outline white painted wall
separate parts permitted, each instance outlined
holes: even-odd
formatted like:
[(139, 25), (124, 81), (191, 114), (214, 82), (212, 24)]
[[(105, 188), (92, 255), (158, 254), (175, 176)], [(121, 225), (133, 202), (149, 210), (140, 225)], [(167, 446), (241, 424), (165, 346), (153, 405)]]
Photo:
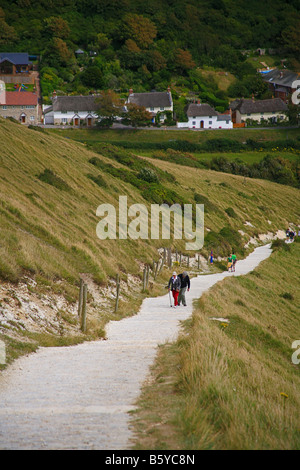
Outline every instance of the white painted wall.
[[(201, 129), (201, 128), (206, 129), (220, 129), (218, 128), (227, 129), (232, 129), (233, 125), (232, 121), (219, 121), (217, 120), (217, 116), (210, 116), (212, 117), (206, 116), (198, 116), (194, 117), (189, 117), (189, 118), (188, 122), (178, 122), (177, 125), (178, 128)], [(202, 127), (201, 122), (203, 122), (203, 126)]]

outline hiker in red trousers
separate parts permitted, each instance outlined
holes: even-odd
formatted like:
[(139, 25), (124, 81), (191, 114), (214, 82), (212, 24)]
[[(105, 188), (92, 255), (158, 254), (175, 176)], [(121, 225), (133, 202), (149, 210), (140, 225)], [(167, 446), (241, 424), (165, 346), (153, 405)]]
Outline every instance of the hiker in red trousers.
[(170, 291), (171, 289), (174, 300), (174, 307), (177, 307), (178, 305), (178, 297), (181, 285), (181, 282), (179, 277), (178, 277), (176, 272), (173, 272), (173, 274), (169, 281), (168, 286), (168, 290)]

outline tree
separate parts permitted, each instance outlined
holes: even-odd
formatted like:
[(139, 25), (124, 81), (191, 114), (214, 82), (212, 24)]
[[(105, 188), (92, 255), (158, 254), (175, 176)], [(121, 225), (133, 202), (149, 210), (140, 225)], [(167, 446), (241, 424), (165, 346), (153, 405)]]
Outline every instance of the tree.
[[(290, 98), (288, 105), (287, 116), (289, 118), (289, 122), (292, 124), (298, 124), (300, 120), (300, 104), (293, 104)], [(300, 94), (300, 89), (299, 92)]]
[(101, 71), (99, 67), (95, 66), (89, 66), (82, 72), (81, 77), (81, 82), (87, 87), (89, 87), (97, 89), (101, 88), (103, 84), (103, 76)]
[(140, 48), (148, 48), (153, 41), (157, 34), (157, 30), (155, 25), (152, 21), (145, 17), (141, 15), (135, 14), (131, 14), (126, 15), (124, 19), (124, 24), (123, 33), (125, 38), (134, 40)]
[(146, 55), (147, 66), (150, 70), (154, 71), (158, 71), (165, 68), (166, 66), (166, 61), (165, 59), (159, 51), (155, 50), (149, 50)]
[(116, 93), (111, 90), (101, 91), (99, 97), (96, 101), (98, 108), (96, 112), (98, 116), (100, 126), (105, 126), (110, 127), (117, 119), (117, 118), (121, 117), (124, 103), (123, 102)]
[(66, 39), (68, 38), (70, 33), (70, 29), (67, 21), (65, 21), (62, 17), (58, 16), (53, 16), (49, 17), (44, 20), (45, 26), (44, 28), (46, 33), (48, 33), (50, 36), (55, 37), (62, 39)]
[(174, 61), (176, 69), (180, 72), (185, 72), (195, 67), (195, 62), (194, 62), (191, 54), (188, 50), (178, 49), (175, 55)]
[(17, 37), (14, 27), (8, 25), (5, 21), (5, 15), (4, 11), (0, 6), (0, 45), (4, 45), (9, 44), (15, 41), (16, 41)]
[(151, 113), (147, 111), (145, 107), (138, 105), (134, 103), (129, 103), (127, 106), (127, 111), (124, 115), (123, 120), (122, 122), (127, 125), (132, 125), (133, 127), (150, 125), (150, 124), (152, 117)]
[(282, 35), (285, 46), (288, 52), (295, 55), (299, 57), (300, 53), (300, 18), (295, 24), (290, 26), (282, 32)]
[(68, 48), (67, 44), (62, 39), (54, 37), (49, 43), (43, 54), (43, 58), (42, 60), (44, 65), (56, 68), (64, 67), (73, 65), (75, 61), (74, 54)]

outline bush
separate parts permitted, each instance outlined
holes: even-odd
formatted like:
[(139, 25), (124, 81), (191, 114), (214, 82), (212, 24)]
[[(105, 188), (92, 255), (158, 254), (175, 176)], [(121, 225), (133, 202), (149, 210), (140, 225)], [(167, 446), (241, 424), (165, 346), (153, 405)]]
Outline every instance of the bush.
[(49, 169), (45, 169), (43, 173), (41, 173), (37, 176), (39, 180), (48, 184), (60, 190), (68, 191), (71, 189), (70, 188), (66, 182), (61, 178), (55, 174)]
[(290, 301), (294, 300), (294, 296), (291, 293), (287, 292), (283, 292), (285, 293), (280, 294), (280, 298), (281, 297), (287, 300), (292, 300)]
[(105, 181), (101, 175), (93, 176), (95, 175), (89, 174), (86, 176), (93, 181), (96, 184), (100, 187), (106, 188), (107, 186), (106, 182)]
[(204, 204), (204, 211), (207, 212), (216, 212), (214, 213), (220, 212), (219, 208), (213, 203), (205, 196), (197, 193), (194, 194), (194, 199), (197, 204)]
[(277, 251), (282, 249), (283, 250), (290, 251), (290, 245), (286, 243), (285, 244), (285, 240), (277, 239), (275, 240), (273, 240), (272, 243), (271, 247), (273, 251)]
[(229, 217), (233, 218), (237, 218), (237, 216), (233, 208), (229, 207), (226, 210), (225, 208), (225, 212), (229, 215)]
[(139, 172), (137, 176), (138, 178), (148, 182), (151, 183), (158, 183), (159, 181), (157, 174), (151, 169), (147, 168), (142, 168)]

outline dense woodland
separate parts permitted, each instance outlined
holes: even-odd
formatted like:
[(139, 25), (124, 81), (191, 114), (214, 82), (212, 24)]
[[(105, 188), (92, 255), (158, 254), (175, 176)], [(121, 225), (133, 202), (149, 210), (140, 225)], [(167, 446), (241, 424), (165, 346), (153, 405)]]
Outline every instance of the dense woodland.
[[(278, 55), (278, 66), (282, 57), (286, 58), (286, 67), (299, 70), (300, 60), (300, 13), (298, 0), (247, 0), (152, 0), (148, 2), (141, 0), (1, 0), (0, 15), (0, 49), (4, 51), (27, 52), (40, 58), (40, 67), (43, 96), (46, 101), (54, 89), (61, 93), (87, 94), (94, 90), (112, 89), (121, 94), (133, 87), (135, 91), (164, 90), (171, 84), (178, 115), (182, 114), (185, 103), (178, 98), (182, 90), (188, 90), (221, 111), (228, 107), (228, 98), (254, 95), (258, 98), (269, 97), (267, 88), (253, 65), (247, 59), (249, 52), (261, 48), (272, 48)], [(209, 67), (232, 73), (237, 80), (226, 90), (219, 89), (216, 83), (202, 75), (200, 70)], [(75, 55), (79, 47), (86, 52), (83, 56)]]

